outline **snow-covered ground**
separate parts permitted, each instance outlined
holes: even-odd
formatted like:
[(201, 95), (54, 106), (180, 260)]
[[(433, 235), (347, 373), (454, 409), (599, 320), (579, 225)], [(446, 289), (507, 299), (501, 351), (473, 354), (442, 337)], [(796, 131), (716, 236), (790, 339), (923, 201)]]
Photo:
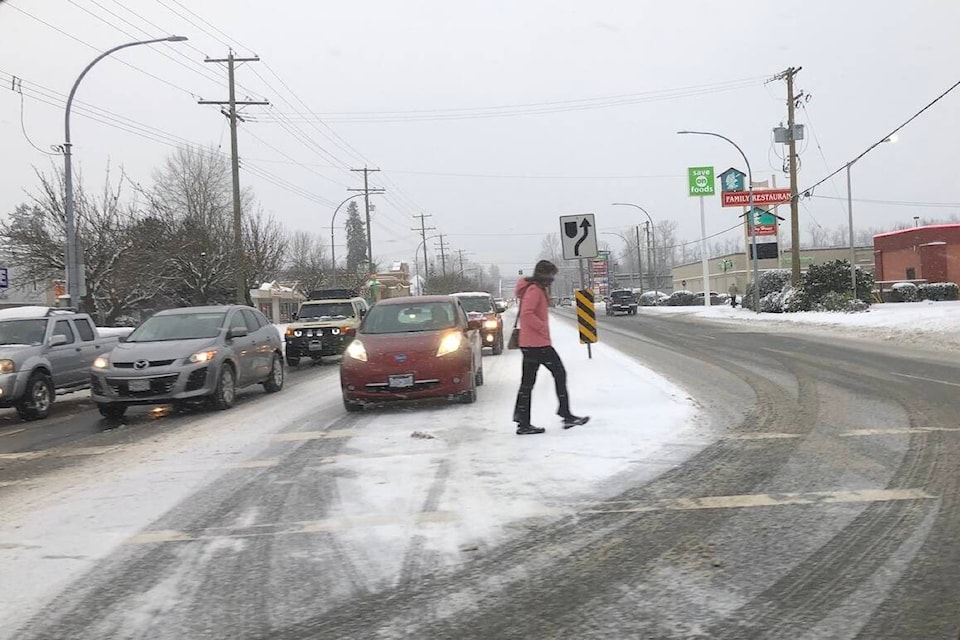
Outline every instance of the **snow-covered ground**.
[[(484, 357), (486, 382), (475, 405), (386, 407), (354, 415), (341, 452), (322, 467), (336, 478), (338, 499), (316, 531), (335, 532), (372, 588), (396, 579), (412, 545), (449, 563), (465, 560), (473, 550), (493, 546), (533, 522), (577, 512), (585, 501), (607, 498), (679, 464), (718, 437), (699, 421), (693, 401), (681, 390), (615, 349), (597, 344), (592, 360), (577, 342), (574, 324), (558, 319), (552, 324), (556, 343), (569, 372), (573, 411), (593, 416), (589, 424), (565, 431), (559, 425), (551, 376), (542, 369), (534, 395), (533, 422), (548, 429), (545, 435), (517, 436), (510, 418), (520, 375), (520, 353)], [(283, 450), (291, 454), (309, 438), (288, 437), (305, 428), (309, 436), (344, 418), (336, 376), (310, 378), (284, 393), (257, 396), (227, 412), (201, 415), (182, 428), (159, 431), (156, 436), (83, 455), (82, 463), (4, 489), (0, 503), (0, 629), (14, 629), (53, 596), (132, 539), (143, 545), (170, 539), (171, 532), (151, 531), (156, 521), (230, 471), (256, 473), (265, 466), (284, 465)]]
[(930, 346), (960, 349), (960, 302), (931, 302), (874, 304), (868, 312), (858, 313), (807, 312), (776, 314), (758, 314), (740, 307), (732, 308), (728, 305), (705, 307), (642, 307), (639, 314), (677, 314), (740, 324), (747, 323), (756, 323), (782, 327), (789, 326), (806, 330), (832, 331), (864, 338), (899, 341)]

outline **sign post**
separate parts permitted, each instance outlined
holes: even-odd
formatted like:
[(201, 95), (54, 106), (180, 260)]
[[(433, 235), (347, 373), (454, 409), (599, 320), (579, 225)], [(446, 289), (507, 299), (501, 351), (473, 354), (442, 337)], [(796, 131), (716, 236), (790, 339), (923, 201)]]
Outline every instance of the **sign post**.
[(586, 343), (588, 350), (588, 358), (592, 358), (591, 345), (597, 342), (597, 331), (593, 292), (586, 284), (584, 259), (594, 259), (599, 255), (595, 217), (594, 213), (560, 216), (560, 233), (564, 260), (578, 260), (580, 275), (580, 289), (575, 292), (577, 316), (581, 343)]
[(712, 196), (716, 194), (714, 168), (715, 167), (689, 167), (688, 172), (689, 193), (690, 197), (698, 197), (700, 208), (702, 277), (704, 294), (704, 306), (711, 306), (710, 291), (709, 266), (708, 259), (705, 217), (705, 196)]

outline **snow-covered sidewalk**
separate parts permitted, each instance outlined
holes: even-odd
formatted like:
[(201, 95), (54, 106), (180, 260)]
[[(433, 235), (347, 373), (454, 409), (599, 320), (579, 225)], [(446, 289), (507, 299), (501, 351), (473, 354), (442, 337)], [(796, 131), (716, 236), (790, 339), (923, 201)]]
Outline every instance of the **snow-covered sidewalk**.
[(861, 313), (808, 312), (775, 314), (757, 314), (741, 307), (734, 309), (729, 306), (693, 307), (642, 307), (639, 314), (681, 315), (739, 324), (766, 325), (781, 328), (788, 326), (800, 330), (820, 332), (828, 331), (863, 338), (895, 341), (931, 347), (942, 347), (960, 350), (960, 302), (928, 302), (911, 303), (886, 303), (872, 305), (869, 311)]

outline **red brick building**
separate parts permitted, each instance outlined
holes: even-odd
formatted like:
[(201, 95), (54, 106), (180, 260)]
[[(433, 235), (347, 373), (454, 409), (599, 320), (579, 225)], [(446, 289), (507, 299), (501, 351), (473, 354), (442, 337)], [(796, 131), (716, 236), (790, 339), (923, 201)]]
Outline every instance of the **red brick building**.
[(880, 234), (874, 236), (874, 250), (877, 281), (914, 280), (921, 279), (931, 282), (960, 282), (960, 224), (946, 224), (912, 228)]

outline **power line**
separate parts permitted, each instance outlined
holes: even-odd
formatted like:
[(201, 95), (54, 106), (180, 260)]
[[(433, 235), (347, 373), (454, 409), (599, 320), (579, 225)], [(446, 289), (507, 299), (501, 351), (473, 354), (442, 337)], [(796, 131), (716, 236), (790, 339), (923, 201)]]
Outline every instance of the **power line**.
[[(960, 202), (936, 202), (891, 200), (869, 199), (853, 198), (854, 201), (858, 202), (883, 205), (936, 208), (960, 208)], [(837, 200), (847, 201), (847, 197), (837, 196), (827, 196), (811, 195), (810, 197), (814, 199)]]

